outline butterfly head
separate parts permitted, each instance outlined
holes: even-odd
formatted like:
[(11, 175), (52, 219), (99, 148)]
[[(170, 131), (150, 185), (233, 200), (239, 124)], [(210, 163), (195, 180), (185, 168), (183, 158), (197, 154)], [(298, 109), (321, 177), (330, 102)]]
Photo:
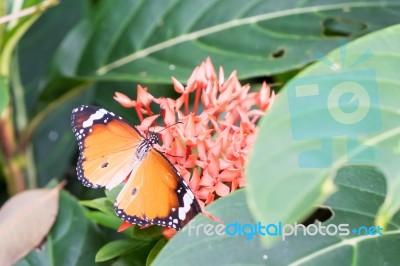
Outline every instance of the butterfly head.
[(149, 138), (148, 136), (147, 140), (150, 145), (154, 145), (154, 144), (158, 143), (159, 139), (158, 136), (158, 132), (155, 132), (149, 131)]

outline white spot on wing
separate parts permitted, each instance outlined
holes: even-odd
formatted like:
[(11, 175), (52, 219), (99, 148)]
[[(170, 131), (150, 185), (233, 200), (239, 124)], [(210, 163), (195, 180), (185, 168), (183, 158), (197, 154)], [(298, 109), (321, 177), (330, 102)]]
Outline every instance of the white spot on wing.
[(94, 120), (98, 120), (102, 118), (107, 112), (105, 109), (100, 109), (93, 114), (82, 124), (83, 128), (85, 128), (89, 127), (93, 125)]
[(178, 216), (180, 220), (185, 220), (186, 216), (186, 214), (190, 209), (191, 205), (193, 201), (193, 200), (189, 194), (190, 193), (186, 192), (183, 198), (183, 207), (180, 207), (178, 211)]

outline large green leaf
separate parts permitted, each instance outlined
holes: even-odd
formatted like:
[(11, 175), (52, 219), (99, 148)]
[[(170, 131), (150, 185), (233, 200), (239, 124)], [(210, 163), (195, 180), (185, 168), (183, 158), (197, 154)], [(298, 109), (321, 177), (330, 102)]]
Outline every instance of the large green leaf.
[[(283, 242), (282, 236), (273, 236), (278, 241), (271, 247), (266, 249), (261, 247), (260, 240), (266, 237), (258, 235), (250, 240), (245, 240), (246, 236), (211, 235), (207, 236), (204, 232), (205, 225), (216, 224), (200, 216), (195, 218), (193, 224), (197, 226), (192, 228), (190, 236), (187, 228), (174, 237), (160, 253), (155, 260), (153, 265), (187, 265), (188, 261), (193, 265), (204, 265), (211, 262), (215, 265), (335, 265), (397, 265), (400, 258), (396, 243), (400, 240), (400, 216), (398, 212), (395, 217), (382, 236), (365, 235), (365, 231), (362, 227), (368, 228), (373, 227), (375, 215), (385, 198), (386, 184), (382, 173), (371, 167), (357, 167), (353, 166), (340, 169), (335, 182), (338, 191), (328, 199), (323, 205), (334, 213), (331, 219), (322, 223), (321, 226), (330, 227), (329, 233), (335, 225), (346, 224), (349, 231), (344, 236), (334, 235), (308, 235), (304, 236), (304, 231), (299, 229), (296, 236), (287, 236)], [(243, 225), (247, 223), (253, 225), (257, 222), (253, 219), (245, 202), (245, 195), (248, 191), (242, 190), (227, 197), (217, 201), (208, 208), (209, 212), (219, 217), (227, 224), (234, 222), (238, 222)], [(272, 222), (268, 218), (260, 221), (264, 226)], [(197, 227), (200, 233), (196, 235)], [(353, 234), (352, 229), (358, 230)], [(201, 223), (204, 227), (198, 227)]]
[(93, 94), (93, 91), (87, 90), (78, 94), (74, 97), (61, 102), (62, 103), (53, 103), (54, 110), (46, 114), (46, 115), (39, 125), (33, 137), (34, 151), (36, 163), (38, 180), (38, 185), (43, 186), (49, 182), (53, 178), (57, 176), (62, 176), (69, 165), (74, 153), (77, 149), (77, 145), (72, 131), (70, 119), (72, 110), (75, 107), (88, 102), (91, 98)]
[[(62, 266), (83, 265), (95, 265), (95, 255), (98, 250), (104, 243), (104, 239), (92, 222), (85, 217), (84, 210), (79, 204), (76, 199), (66, 192), (62, 192), (60, 198), (60, 210), (56, 221), (50, 233), (43, 244), (37, 249), (31, 252), (27, 257), (15, 265), (19, 266), (32, 265), (58, 265)], [(29, 226), (29, 220), (26, 225)]]
[(339, 45), (338, 39), (344, 41), (353, 39), (367, 33), (395, 23), (399, 22), (400, 3), (393, 0), (380, 1), (370, 0), (350, 2), (341, 0), (329, 1), (287, 1), (281, 2), (256, 0), (243, 2), (238, 0), (220, 1), (215, 0), (203, 1), (164, 0), (152, 1), (100, 1), (93, 13), (81, 22), (66, 38), (57, 54), (55, 65), (60, 75), (71, 77), (83, 77), (90, 79), (125, 80), (147, 82), (170, 83), (170, 75), (182, 79), (187, 78), (195, 66), (210, 55), (216, 65), (223, 65), (227, 73), (237, 68), (240, 77), (252, 77), (277, 73), (301, 67), (315, 60), (319, 54), (324, 54)]
[[(35, 113), (29, 111), (35, 110), (33, 108), (37, 102), (41, 87), (40, 82), (51, 61), (58, 46), (69, 30), (82, 18), (85, 11), (88, 0), (81, 1), (67, 0), (61, 0), (59, 4), (44, 13), (29, 29), (20, 40), (18, 44), (18, 59), (21, 81), (24, 86), (24, 93), (28, 115), (31, 116)], [(64, 14), (70, 14), (67, 16)]]
[[(206, 265), (211, 263), (214, 265), (226, 265), (257, 264), (261, 265), (264, 261), (263, 256), (265, 252), (260, 245), (259, 240), (248, 241), (243, 237), (233, 237), (226, 235), (220, 235), (214, 234), (209, 236), (205, 234), (203, 228), (198, 227), (200, 224), (217, 226), (217, 223), (199, 214), (195, 219), (190, 222), (184, 229), (175, 236), (170, 241), (161, 251), (154, 261), (152, 265), (187, 265), (189, 261), (191, 265)], [(220, 199), (206, 209), (208, 212), (222, 220), (226, 224), (237, 222), (243, 224), (248, 223), (255, 224), (246, 204), (244, 189), (225, 197)], [(195, 229), (198, 228), (198, 236)]]
[(397, 69), (400, 62), (400, 26), (393, 26), (359, 39), (331, 53), (327, 57), (303, 71), (286, 85), (272, 108), (260, 123), (259, 135), (247, 168), (248, 186), (248, 201), (255, 218), (260, 220), (279, 221), (291, 223), (302, 219), (311, 212), (315, 204), (320, 203), (336, 190), (332, 180), (336, 175), (336, 170), (347, 164), (362, 164), (375, 165), (383, 171), (388, 183), (386, 200), (375, 220), (378, 225), (386, 226), (400, 207), (400, 187), (398, 165), (400, 161), (399, 152), (400, 118), (399, 114), (400, 82)]

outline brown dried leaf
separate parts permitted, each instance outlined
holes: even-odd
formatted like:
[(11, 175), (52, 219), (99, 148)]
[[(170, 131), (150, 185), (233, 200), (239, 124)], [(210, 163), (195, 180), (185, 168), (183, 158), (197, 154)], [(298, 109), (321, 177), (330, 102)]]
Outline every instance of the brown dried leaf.
[(5, 203), (0, 210), (0, 265), (12, 265), (25, 256), (32, 250), (37, 247), (48, 233), (55, 221), (59, 205), (59, 193), (64, 184), (63, 183), (53, 189), (37, 189), (25, 191), (14, 196)]

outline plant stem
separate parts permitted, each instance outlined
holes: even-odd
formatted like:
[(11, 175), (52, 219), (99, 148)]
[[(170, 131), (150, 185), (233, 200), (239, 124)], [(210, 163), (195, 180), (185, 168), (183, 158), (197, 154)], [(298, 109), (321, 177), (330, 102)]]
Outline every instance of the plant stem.
[[(27, 127), (27, 123), (28, 119), (25, 102), (25, 95), (23, 86), (21, 82), (20, 71), (18, 63), (18, 58), (19, 56), (17, 52), (12, 63), (11, 82), (13, 90), (14, 114), (14, 119), (15, 123), (14, 127), (16, 128), (17, 136), (20, 136), (22, 131)], [(17, 152), (16, 156), (20, 157), (23, 164), (21, 165), (24, 169), (25, 174), (26, 186), (28, 188), (37, 188), (37, 182), (36, 169), (35, 162), (33, 154), (33, 148), (30, 142), (25, 149)]]
[[(2, 89), (10, 90), (10, 76), (11, 64), (15, 48), (23, 35), (36, 20), (44, 10), (58, 3), (58, 0), (46, 0), (36, 5), (20, 11), (22, 1), (9, 2), (14, 4), (11, 14), (5, 15), (9, 1), (4, 1), (0, 6), (0, 76), (4, 79)], [(9, 195), (13, 195), (26, 189), (25, 173), (27, 158), (33, 159), (29, 156), (29, 147), (21, 150), (17, 149), (21, 145), (17, 145), (16, 138), (17, 127), (24, 124), (14, 125), (13, 116), (14, 111), (11, 100), (8, 100), (7, 107), (0, 114), (0, 161), (4, 166), (2, 167), (7, 184)], [(20, 106), (16, 111), (21, 110), (22, 105), (26, 103), (20, 98), (16, 100)], [(11, 28), (15, 28), (18, 24), (18, 28), (5, 40), (5, 34), (11, 32)], [(23, 20), (18, 20), (26, 15), (33, 15)], [(1, 24), (10, 22), (6, 25)]]
[(24, 174), (21, 167), (18, 157), (14, 157), (15, 143), (15, 134), (12, 121), (12, 112), (10, 107), (7, 107), (3, 113), (0, 119), (0, 137), (1, 141), (0, 152), (1, 161), (3, 165), (4, 175), (6, 179), (8, 185), (8, 189), (9, 195), (13, 195), (24, 190), (25, 188), (25, 183)]
[(38, 4), (11, 14), (9, 15), (4, 16), (0, 18), (0, 24), (7, 23), (22, 17), (34, 14), (35, 13), (40, 13), (49, 8), (57, 4), (58, 4), (58, 0), (49, 0)]

